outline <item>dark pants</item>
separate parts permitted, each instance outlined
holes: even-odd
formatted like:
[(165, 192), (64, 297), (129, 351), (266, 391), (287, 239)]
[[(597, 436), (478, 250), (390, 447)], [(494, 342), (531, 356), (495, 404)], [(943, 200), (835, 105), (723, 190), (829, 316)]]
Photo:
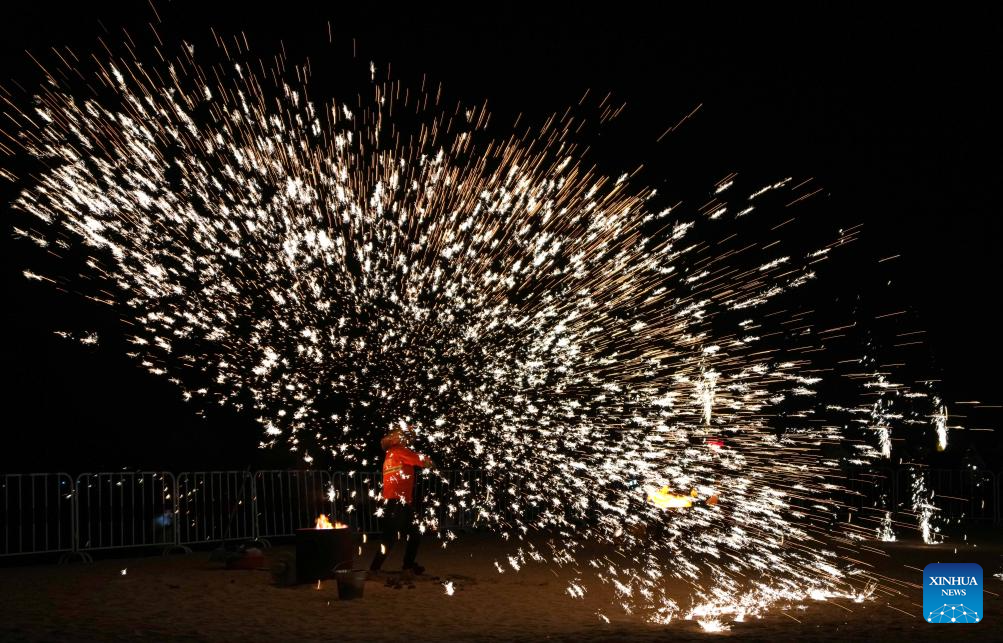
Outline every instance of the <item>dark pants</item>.
[(377, 552), (372, 562), (370, 569), (374, 571), (379, 571), (398, 539), (406, 539), (403, 567), (405, 570), (414, 567), (420, 539), (420, 534), (415, 519), (415, 512), (412, 505), (403, 504), (397, 501), (393, 501), (385, 504), (384, 515), (380, 518), (382, 526), (381, 542), (386, 553)]

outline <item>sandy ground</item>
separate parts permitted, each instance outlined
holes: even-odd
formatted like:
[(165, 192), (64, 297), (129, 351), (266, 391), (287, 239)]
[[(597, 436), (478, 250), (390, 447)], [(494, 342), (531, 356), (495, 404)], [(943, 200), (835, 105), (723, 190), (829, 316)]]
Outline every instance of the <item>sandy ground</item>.
[[(998, 531), (981, 539), (982, 547), (945, 545), (930, 547), (908, 542), (881, 545), (886, 555), (874, 553), (867, 561), (876, 571), (903, 582), (904, 596), (879, 595), (860, 605), (841, 599), (776, 610), (762, 618), (736, 624), (727, 633), (707, 634), (695, 623), (683, 621), (654, 626), (611, 605), (611, 593), (594, 580), (584, 600), (572, 599), (564, 592), (571, 573), (536, 565), (499, 575), (493, 564), (510, 549), (496, 538), (472, 533), (443, 551), (432, 541), (425, 543), (420, 559), (437, 578), (418, 580), (412, 588), (396, 589), (379, 580), (367, 582), (362, 600), (340, 601), (335, 581), (291, 587), (274, 586), (270, 571), (228, 571), (203, 552), (174, 557), (110, 558), (90, 564), (50, 564), (0, 568), (0, 641), (309, 641), (320, 640), (579, 641), (688, 640), (833, 641), (858, 640), (1003, 640), (1003, 581), (992, 577), (1002, 569), (1003, 542)], [(921, 621), (921, 574), (915, 570), (931, 562), (980, 562), (986, 574), (985, 622), (971, 625), (932, 625)], [(289, 555), (290, 546), (268, 550), (270, 556)], [(400, 550), (386, 563), (389, 570), (399, 567)], [(441, 582), (452, 581), (456, 593), (448, 597)], [(612, 620), (608, 625), (598, 617), (599, 609)]]

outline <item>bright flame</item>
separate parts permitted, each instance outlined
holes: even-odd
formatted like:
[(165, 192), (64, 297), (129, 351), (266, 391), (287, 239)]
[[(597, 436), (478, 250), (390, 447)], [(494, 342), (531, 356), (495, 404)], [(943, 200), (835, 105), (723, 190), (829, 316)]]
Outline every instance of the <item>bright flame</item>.
[(320, 514), (315, 522), (315, 529), (342, 529), (349, 528), (347, 524), (336, 521), (332, 524), (327, 515), (325, 514)]
[(688, 508), (692, 506), (692, 501), (695, 494), (695, 490), (689, 495), (681, 495), (670, 493), (668, 486), (663, 486), (659, 491), (648, 493), (648, 502), (661, 509), (676, 508)]

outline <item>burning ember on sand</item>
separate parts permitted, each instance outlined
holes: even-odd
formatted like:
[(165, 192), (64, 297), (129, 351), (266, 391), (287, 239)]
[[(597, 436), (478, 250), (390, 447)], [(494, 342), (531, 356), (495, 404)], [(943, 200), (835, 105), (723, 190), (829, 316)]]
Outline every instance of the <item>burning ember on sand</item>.
[[(832, 219), (822, 185), (810, 177), (782, 176), (763, 182), (731, 173), (688, 195), (662, 195), (630, 168), (607, 175), (576, 141), (592, 124), (572, 110), (529, 127), (498, 124), (482, 106), (459, 106), (434, 85), (428, 93), (403, 86), (372, 64), (361, 92), (345, 78), (344, 100), (306, 91), (313, 67), (267, 50), (259, 60), (243, 37), (216, 39), (221, 64), (202, 67), (195, 45), (171, 42), (169, 29), (155, 20), (153, 42), (129, 41), (93, 57), (62, 50), (44, 61), (50, 75), (34, 95), (2, 87), (0, 152), (35, 163), (21, 176), (0, 165), (0, 176), (18, 183), (14, 234), (39, 247), (40, 267), (23, 269), (26, 278), (109, 305), (139, 366), (174, 383), (196, 405), (226, 404), (259, 420), (263, 447), (285, 446), (308, 462), (372, 472), (372, 450), (392, 422), (410, 420), (415, 447), (451, 469), (482, 472), (483, 483), (434, 484), (425, 499), (422, 527), (450, 543), (457, 535), (437, 528), (441, 512), (473, 515), (513, 543), (502, 571), (533, 563), (580, 568), (613, 588), (622, 607), (662, 623), (681, 616), (701, 619), (707, 629), (814, 595), (859, 596), (881, 580), (854, 564), (860, 542), (873, 537), (893, 507), (848, 511), (847, 471), (892, 463), (894, 443), (946, 449), (949, 414), (929, 383), (902, 369), (909, 347), (884, 358), (869, 319), (809, 302), (814, 280), (838, 283), (841, 264), (861, 229)], [(894, 524), (921, 523), (928, 539), (938, 535), (932, 494), (916, 474), (913, 507)], [(612, 99), (586, 96), (580, 108), (601, 125), (623, 113)], [(345, 499), (346, 511), (368, 511), (375, 490)], [(588, 553), (596, 543), (617, 548), (616, 563)], [(671, 588), (687, 588), (686, 611)], [(321, 515), (317, 529), (340, 528)]]

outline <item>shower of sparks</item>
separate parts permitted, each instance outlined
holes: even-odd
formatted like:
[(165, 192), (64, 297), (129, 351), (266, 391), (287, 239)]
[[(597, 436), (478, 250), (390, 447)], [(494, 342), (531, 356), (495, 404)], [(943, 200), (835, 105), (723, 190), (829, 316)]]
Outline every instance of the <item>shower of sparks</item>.
[(893, 516), (891, 511), (886, 511), (880, 527), (878, 528), (877, 533), (878, 539), (884, 542), (895, 542), (897, 539), (893, 527)]
[[(23, 176), (15, 208), (28, 215), (13, 230), (57, 257), (85, 251), (83, 276), (23, 274), (42, 283), (68, 284), (118, 313), (141, 366), (176, 383), (193, 402), (227, 404), (258, 419), (266, 448), (283, 444), (311, 462), (375, 469), (379, 437), (401, 419), (414, 425), (416, 449), (433, 454), (445, 469), (483, 470), (487, 484), (442, 485), (427, 502), (421, 525), (434, 530), (440, 510), (471, 511), (514, 544), (501, 572), (534, 562), (584, 569), (612, 588), (623, 607), (664, 623), (682, 615), (715, 632), (775, 604), (829, 596), (867, 597), (874, 580), (842, 557), (873, 534), (886, 508), (867, 521), (847, 519), (846, 469), (889, 459), (893, 438), (932, 418), (926, 395), (890, 382), (889, 371), (864, 357), (843, 369), (826, 363), (826, 343), (846, 333), (819, 324), (791, 297), (857, 230), (840, 230), (816, 247), (797, 249), (777, 235), (819, 191), (811, 182), (785, 179), (735, 195), (742, 184), (734, 175), (718, 183), (704, 207), (660, 206), (656, 193), (589, 168), (572, 139), (581, 122), (574, 116), (554, 117), (532, 134), (489, 140), (485, 109), (454, 107), (373, 78), (369, 100), (317, 103), (306, 94), (309, 66), (254, 75), (239, 40), (223, 66), (200, 68), (190, 45), (172, 64), (117, 56), (98, 62), (85, 98), (72, 87), (81, 66), (56, 69), (32, 102), (1, 93), (10, 133), (0, 140), (0, 151), (37, 160), (41, 169)], [(821, 397), (822, 376), (858, 385), (860, 403)], [(930, 500), (919, 486), (914, 507), (929, 531)], [(729, 228), (760, 217), (760, 232), (733, 234)], [(946, 445), (946, 411), (937, 410), (937, 436)], [(402, 113), (421, 122), (407, 130), (395, 124)], [(567, 593), (582, 598), (585, 581), (575, 579)], [(348, 512), (369, 506), (348, 498)]]
[(725, 632), (731, 630), (730, 626), (716, 619), (712, 619), (710, 620), (699, 620), (698, 622), (702, 629), (707, 632)]
[[(948, 429), (947, 425), (948, 417), (946, 407), (941, 405), (934, 417), (934, 423), (936, 431), (937, 441), (937, 451), (943, 451), (947, 448), (948, 436)], [(935, 399), (935, 405), (939, 404), (939, 400)]]
[(940, 529), (934, 523), (934, 517), (938, 509), (933, 503), (934, 493), (926, 489), (926, 482), (924, 477), (919, 471), (911, 470), (911, 476), (912, 508), (919, 520), (919, 528), (924, 544), (935, 544), (941, 542), (939, 534)]

